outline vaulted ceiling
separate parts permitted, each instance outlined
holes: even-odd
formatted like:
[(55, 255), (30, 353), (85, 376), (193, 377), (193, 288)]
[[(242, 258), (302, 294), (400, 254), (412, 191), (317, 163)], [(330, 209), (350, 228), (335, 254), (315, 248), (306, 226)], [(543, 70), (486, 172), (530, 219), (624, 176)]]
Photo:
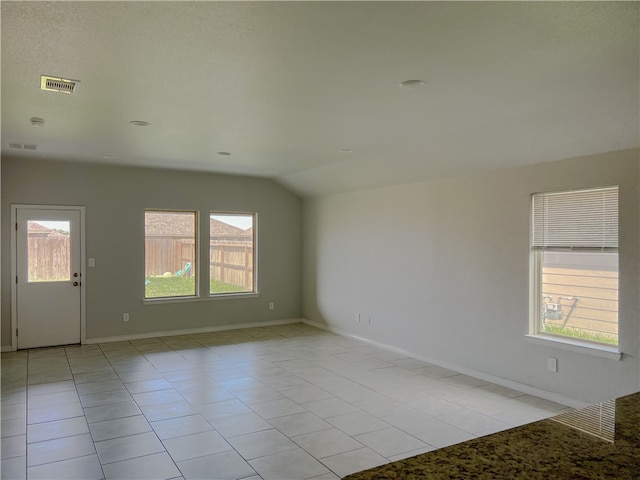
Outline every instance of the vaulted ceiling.
[[(478, 171), (639, 147), (639, 2), (11, 2), (1, 2), (2, 155), (230, 173), (271, 177), (304, 196), (471, 174)], [(72, 95), (40, 90), (41, 74), (80, 81)], [(403, 89), (400, 82), (421, 79), (425, 84)], [(44, 126), (32, 125), (32, 117), (44, 119)], [(134, 126), (131, 121), (148, 121), (149, 126)]]

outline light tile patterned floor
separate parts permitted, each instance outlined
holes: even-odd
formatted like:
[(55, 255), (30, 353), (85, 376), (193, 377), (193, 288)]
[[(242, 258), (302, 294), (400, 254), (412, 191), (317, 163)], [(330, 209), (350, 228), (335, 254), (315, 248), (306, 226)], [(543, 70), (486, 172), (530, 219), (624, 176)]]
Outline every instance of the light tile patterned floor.
[(1, 479), (252, 479), (335, 479), (350, 473), (553, 415), (565, 407), (350, 339), (301, 324), (88, 345), (29, 350), (2, 354)]

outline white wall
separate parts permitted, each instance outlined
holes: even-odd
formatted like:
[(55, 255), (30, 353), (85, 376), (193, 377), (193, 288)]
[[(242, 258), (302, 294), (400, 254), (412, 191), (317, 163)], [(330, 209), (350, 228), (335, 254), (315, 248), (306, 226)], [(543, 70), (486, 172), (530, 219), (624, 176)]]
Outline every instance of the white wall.
[[(447, 364), (489, 375), (581, 401), (590, 402), (638, 390), (640, 322), (638, 293), (639, 283), (639, 169), (638, 150), (632, 150), (554, 162), (523, 168), (501, 170), (472, 177), (413, 184), (304, 200), (303, 316), (310, 320)], [(529, 241), (530, 195), (534, 192), (577, 188), (610, 184), (620, 184), (620, 306), (620, 347), (625, 354), (621, 362), (527, 343), (529, 312)], [(558, 358), (559, 372), (553, 374), (545, 369), (548, 355)], [(359, 313), (364, 322), (356, 322)]]
[[(301, 201), (288, 190), (268, 179), (118, 166), (2, 158), (2, 231), (9, 232), (11, 204), (77, 205), (86, 206), (86, 257), (96, 258), (96, 268), (86, 268), (83, 278), (86, 283), (86, 333), (87, 339), (168, 331), (194, 329), (297, 318), (301, 315)], [(258, 212), (258, 284), (260, 296), (256, 298), (226, 299), (199, 302), (143, 304), (144, 288), (144, 208), (200, 210), (200, 230), (208, 228), (208, 212), (212, 210), (244, 212)], [(10, 235), (3, 235), (2, 240), (2, 346), (11, 344)], [(200, 255), (205, 262), (208, 257), (208, 245), (200, 243)], [(131, 322), (122, 322), (122, 312), (130, 312)], [(269, 301), (275, 302), (275, 311), (268, 310)], [(203, 268), (200, 273), (202, 282), (207, 274)]]

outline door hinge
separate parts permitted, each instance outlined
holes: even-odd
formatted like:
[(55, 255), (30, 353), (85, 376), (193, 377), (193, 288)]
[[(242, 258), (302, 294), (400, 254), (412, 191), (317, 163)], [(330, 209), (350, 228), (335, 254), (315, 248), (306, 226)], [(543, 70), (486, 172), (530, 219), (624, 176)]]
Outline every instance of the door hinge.
[(17, 232), (18, 228), (18, 224), (16, 221), (15, 225), (15, 229)]
[(18, 282), (18, 277), (16, 274), (16, 285)]
[(16, 336), (18, 336), (18, 328), (16, 328)]

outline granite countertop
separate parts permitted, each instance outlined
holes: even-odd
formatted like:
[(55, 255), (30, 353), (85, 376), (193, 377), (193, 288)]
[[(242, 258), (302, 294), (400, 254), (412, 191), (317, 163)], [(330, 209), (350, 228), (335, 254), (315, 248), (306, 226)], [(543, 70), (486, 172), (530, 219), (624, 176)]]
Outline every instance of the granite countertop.
[(640, 480), (640, 392), (603, 403), (476, 439), (349, 475), (344, 480), (401, 479), (447, 480), (458, 479), (479, 479), (576, 480), (595, 479)]

